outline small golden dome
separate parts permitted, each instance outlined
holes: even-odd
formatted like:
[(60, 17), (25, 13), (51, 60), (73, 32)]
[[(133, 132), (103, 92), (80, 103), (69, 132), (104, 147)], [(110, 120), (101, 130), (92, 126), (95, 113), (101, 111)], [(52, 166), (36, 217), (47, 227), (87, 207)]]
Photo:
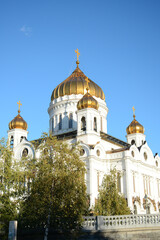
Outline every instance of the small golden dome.
[(127, 128), (126, 130), (127, 134), (140, 133), (144, 134), (144, 127), (135, 119), (135, 115), (133, 115), (134, 119), (133, 120)]
[[(52, 101), (57, 98), (61, 96), (75, 94), (80, 94), (84, 95), (86, 91), (87, 84), (85, 79), (87, 78), (84, 73), (80, 70), (78, 66), (79, 62), (77, 63), (77, 67), (71, 75), (65, 80), (61, 83), (54, 89), (52, 93), (51, 100)], [(95, 83), (91, 80), (89, 78), (89, 82), (88, 85), (90, 90), (90, 94), (93, 96), (100, 98), (105, 101), (105, 97), (104, 93), (100, 87)]]
[(87, 88), (87, 93), (78, 101), (77, 106), (78, 110), (84, 109), (87, 108), (93, 108), (97, 110), (98, 110), (99, 106), (98, 101), (97, 103), (96, 99), (93, 98), (89, 92), (88, 94), (88, 90)]
[(9, 128), (10, 130), (13, 129), (19, 128), (20, 129), (27, 130), (28, 126), (24, 119), (20, 116), (20, 111), (19, 109), (18, 114), (9, 124)]

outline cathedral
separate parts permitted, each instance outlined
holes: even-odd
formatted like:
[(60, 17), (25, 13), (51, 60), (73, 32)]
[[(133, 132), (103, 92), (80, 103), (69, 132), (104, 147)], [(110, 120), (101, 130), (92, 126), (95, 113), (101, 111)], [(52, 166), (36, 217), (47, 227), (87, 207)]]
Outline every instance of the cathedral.
[[(90, 204), (91, 208), (95, 204), (104, 175), (109, 173), (111, 169), (116, 169), (117, 173), (117, 186), (120, 194), (124, 195), (130, 208), (132, 213), (137, 214), (158, 213), (160, 208), (160, 158), (157, 153), (154, 156), (146, 141), (146, 137), (144, 133), (144, 127), (135, 119), (135, 110), (133, 106), (133, 120), (126, 129), (127, 134), (125, 142), (111, 135), (107, 134), (107, 120), (108, 108), (105, 101), (105, 96), (103, 90), (94, 82), (85, 75), (79, 68), (79, 54), (78, 49), (76, 51), (77, 55), (76, 68), (68, 78), (62, 82), (53, 90), (48, 110), (49, 118), (49, 126), (50, 132), (58, 138), (68, 142), (70, 144), (79, 142), (81, 146), (80, 156), (81, 160), (85, 162), (87, 172), (85, 178), (88, 193), (90, 197)], [(9, 123), (8, 138), (11, 147), (15, 158), (19, 159), (23, 156), (38, 157), (39, 153), (35, 151), (34, 146), (31, 142), (27, 140), (28, 128), (27, 124), (20, 114), (20, 107), (21, 103), (19, 102), (19, 106), (18, 115)]]

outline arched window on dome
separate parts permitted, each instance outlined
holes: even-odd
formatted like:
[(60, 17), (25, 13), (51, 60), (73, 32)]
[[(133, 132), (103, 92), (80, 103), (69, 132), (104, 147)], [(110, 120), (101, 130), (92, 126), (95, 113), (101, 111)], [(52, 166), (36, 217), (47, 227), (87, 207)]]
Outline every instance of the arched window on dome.
[(11, 136), (10, 141), (10, 148), (13, 148), (14, 142), (14, 138), (15, 137)]
[(81, 120), (81, 130), (86, 131), (86, 121), (85, 117), (82, 117)]
[(51, 121), (51, 127), (53, 133), (54, 131), (54, 118), (52, 118)]
[(59, 130), (63, 129), (62, 128), (62, 114), (60, 114), (59, 117)]
[(94, 117), (94, 123), (93, 127), (94, 131), (98, 132), (97, 131), (97, 119), (98, 118)]
[(55, 128), (57, 131), (58, 127), (58, 116), (56, 114), (55, 119)]
[(69, 128), (73, 128), (73, 114), (71, 112), (69, 115)]

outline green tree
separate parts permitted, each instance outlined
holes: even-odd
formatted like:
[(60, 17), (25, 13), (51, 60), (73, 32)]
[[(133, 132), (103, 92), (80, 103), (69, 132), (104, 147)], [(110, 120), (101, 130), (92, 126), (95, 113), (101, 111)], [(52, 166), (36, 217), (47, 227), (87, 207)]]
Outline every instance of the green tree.
[(54, 137), (44, 135), (42, 143), (38, 146), (37, 150), (40, 154), (39, 158), (35, 160), (30, 169), (30, 173), (34, 173), (31, 179), (30, 193), (24, 198), (24, 202), (21, 207), (20, 214), (20, 222), (23, 222), (23, 226), (29, 226), (36, 227), (49, 225), (56, 229), (69, 231), (77, 229), (80, 225), (82, 221), (82, 216), (87, 208), (87, 203), (86, 186), (84, 178), (85, 170), (85, 163), (79, 159), (79, 147), (76, 145), (70, 145), (63, 141), (58, 140)]
[(0, 227), (1, 229), (4, 233), (3, 239), (7, 239), (9, 222), (11, 220), (16, 220), (17, 218), (19, 202), (23, 191), (23, 185), (19, 183), (22, 182), (24, 171), (21, 171), (19, 167), (20, 162), (16, 161), (13, 157), (12, 150), (4, 139), (0, 140), (0, 223), (1, 221)]
[(117, 174), (115, 169), (110, 171), (110, 174), (104, 176), (104, 178), (101, 186), (100, 189), (98, 198), (94, 208), (94, 211), (95, 215), (103, 215), (107, 216), (114, 215), (126, 215), (130, 214), (130, 210), (127, 205), (126, 199), (120, 194), (119, 194), (117, 186)]

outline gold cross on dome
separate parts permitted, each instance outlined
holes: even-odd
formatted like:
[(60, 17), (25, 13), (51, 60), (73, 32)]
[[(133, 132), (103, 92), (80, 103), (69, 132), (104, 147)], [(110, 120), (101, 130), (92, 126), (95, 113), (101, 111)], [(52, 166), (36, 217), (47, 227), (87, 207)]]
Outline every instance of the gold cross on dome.
[(77, 47), (77, 50), (74, 51), (77, 53), (77, 61), (79, 61), (79, 57), (80, 53), (79, 52)]
[(18, 113), (19, 111), (20, 113), (20, 106), (23, 106), (22, 105), (20, 101), (16, 103), (19, 105)]
[(134, 106), (132, 107), (133, 111), (133, 116), (135, 119), (135, 110)]

